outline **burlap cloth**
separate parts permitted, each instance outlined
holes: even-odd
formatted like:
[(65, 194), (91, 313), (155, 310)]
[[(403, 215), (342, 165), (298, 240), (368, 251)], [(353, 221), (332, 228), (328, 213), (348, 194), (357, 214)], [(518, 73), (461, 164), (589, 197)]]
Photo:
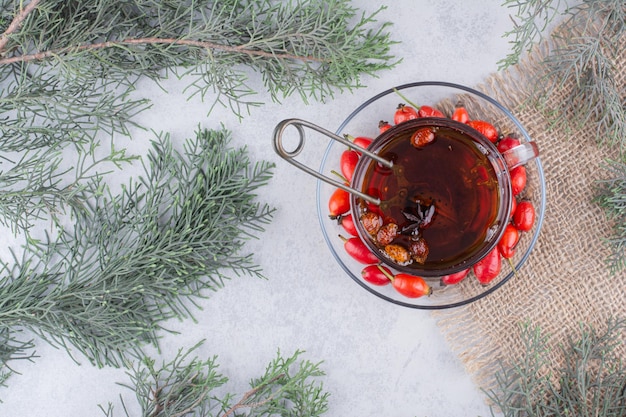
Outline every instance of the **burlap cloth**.
[[(592, 123), (577, 131), (568, 131), (564, 128), (551, 128), (551, 122), (536, 107), (526, 105), (544, 52), (538, 50), (513, 69), (494, 75), (480, 88), (510, 109), (517, 117), (539, 146), (545, 175), (547, 196), (545, 218), (538, 241), (526, 263), (516, 276), (492, 294), (467, 306), (433, 313), (453, 350), (457, 352), (469, 372), (481, 388), (488, 389), (495, 387), (495, 372), (501, 369), (500, 362), (511, 363), (523, 357), (525, 348), (521, 341), (520, 324), (527, 322), (532, 326), (539, 326), (550, 341), (551, 361), (556, 370), (563, 362), (560, 346), (566, 344), (568, 337), (576, 337), (580, 332), (580, 323), (590, 324), (599, 330), (605, 328), (608, 318), (626, 316), (626, 270), (612, 275), (605, 263), (609, 250), (604, 240), (612, 235), (612, 226), (604, 210), (592, 201), (597, 192), (597, 181), (609, 176), (602, 167), (607, 158), (617, 159), (617, 151), (598, 144), (595, 140), (597, 125)], [(626, 85), (626, 54), (622, 54), (615, 63), (619, 86)], [(553, 95), (548, 103), (549, 108), (566, 99), (568, 85), (561, 93)], [(617, 50), (626, 51), (626, 42), (622, 42), (622, 48)]]

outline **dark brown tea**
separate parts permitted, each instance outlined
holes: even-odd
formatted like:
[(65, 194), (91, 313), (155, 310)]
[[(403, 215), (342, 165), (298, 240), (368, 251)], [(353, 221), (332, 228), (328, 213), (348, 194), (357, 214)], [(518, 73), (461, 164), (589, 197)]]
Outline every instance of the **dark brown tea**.
[[(464, 134), (450, 127), (441, 126), (437, 127), (420, 127), (401, 134), (381, 147), (376, 153), (384, 158), (393, 161), (394, 167), (390, 169), (373, 162), (369, 164), (363, 175), (362, 190), (372, 196), (380, 198), (382, 202), (379, 207), (358, 199), (362, 225), (380, 252), (397, 264), (424, 270), (439, 270), (457, 265), (464, 260), (471, 258), (495, 232), (500, 202), (500, 188), (495, 170), (487, 155), (488, 151)], [(416, 142), (421, 133), (430, 140), (426, 143)]]

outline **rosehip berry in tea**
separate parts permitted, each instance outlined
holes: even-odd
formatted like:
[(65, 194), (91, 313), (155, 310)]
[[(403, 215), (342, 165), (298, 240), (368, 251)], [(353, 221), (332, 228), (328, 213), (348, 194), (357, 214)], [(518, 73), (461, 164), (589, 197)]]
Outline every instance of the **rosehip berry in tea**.
[(427, 145), (433, 141), (435, 137), (434, 131), (430, 128), (422, 128), (415, 131), (411, 137), (411, 144), (415, 147), (423, 147)]
[(424, 238), (418, 238), (418, 239), (411, 241), (409, 245), (409, 252), (412, 259), (416, 262), (420, 264), (424, 264), (428, 256), (429, 250), (427, 242)]
[[(433, 137), (425, 146), (415, 147), (411, 140), (424, 126), (406, 130), (397, 137), (380, 145), (375, 151), (382, 157), (393, 162), (393, 168), (387, 168), (375, 162), (368, 164), (359, 175), (362, 179), (359, 183), (363, 192), (371, 196), (377, 196), (382, 201), (374, 214), (369, 203), (357, 198), (357, 212), (361, 213), (361, 225), (372, 236), (371, 243), (378, 247), (380, 254), (395, 263), (422, 270), (439, 270), (455, 266), (479, 252), (498, 229), (497, 219), (502, 205), (508, 206), (508, 201), (501, 202), (501, 186), (490, 158), (500, 158), (498, 151), (488, 155), (484, 147), (476, 145), (473, 139), (455, 128), (444, 126), (427, 126), (428, 131)], [(390, 241), (391, 234), (385, 232), (385, 239), (376, 240), (379, 219), (384, 219), (384, 223), (397, 225), (396, 236)]]
[(386, 255), (396, 263), (402, 265), (407, 264), (411, 259), (410, 253), (409, 253), (408, 249), (401, 245), (397, 244), (389, 244), (384, 247)]
[(364, 228), (368, 233), (372, 235), (376, 235), (382, 225), (382, 221), (381, 217), (377, 214), (371, 211), (368, 211), (360, 216), (360, 221)]
[(393, 240), (397, 237), (398, 233), (398, 225), (394, 223), (389, 223), (382, 226), (378, 231), (376, 235), (376, 239), (377, 243), (383, 246), (387, 245), (393, 242)]

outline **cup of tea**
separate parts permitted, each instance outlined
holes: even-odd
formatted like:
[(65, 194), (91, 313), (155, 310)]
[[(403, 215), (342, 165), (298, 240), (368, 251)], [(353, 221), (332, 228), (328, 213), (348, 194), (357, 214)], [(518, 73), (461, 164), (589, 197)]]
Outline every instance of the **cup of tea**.
[[(426, 277), (440, 277), (468, 269), (490, 252), (500, 239), (509, 220), (513, 197), (510, 172), (515, 167), (525, 164), (540, 154), (535, 142), (526, 142), (501, 153), (490, 140), (468, 125), (448, 118), (438, 117), (423, 117), (404, 122), (389, 129), (376, 138), (366, 150), (352, 144), (348, 145), (362, 153), (349, 185), (337, 183), (338, 187), (346, 189), (351, 194), (350, 209), (359, 236), (382, 263), (400, 271)], [(289, 119), (279, 125), (275, 139), (276, 152), (283, 152), (280, 132), (288, 126), (309, 127), (334, 137), (322, 128), (301, 120)]]
[[(477, 300), (494, 291), (519, 271), (536, 242), (544, 217), (545, 183), (537, 146), (515, 117), (501, 104), (485, 94), (470, 88), (447, 82), (417, 82), (392, 88), (374, 96), (355, 109), (334, 133), (308, 121), (297, 119), (282, 120), (275, 128), (273, 141), (274, 149), (285, 160), (318, 179), (318, 212), (323, 235), (334, 257), (353, 280), (369, 291), (388, 301), (413, 308), (434, 309), (454, 307)], [(521, 234), (513, 255), (502, 266), (501, 273), (487, 285), (481, 280), (466, 279), (463, 285), (449, 285), (443, 277), (470, 269), (494, 249), (511, 221), (512, 208), (520, 201), (530, 201), (536, 208), (536, 220), (531, 229)], [(423, 277), (434, 290), (430, 296), (409, 300), (383, 285), (374, 284), (364, 279), (361, 266), (348, 254), (338, 235), (345, 234), (342, 221), (349, 216), (354, 225), (352, 232), (376, 258), (367, 262), (387, 266), (394, 272)], [(406, 99), (401, 92), (420, 103), (436, 106), (444, 117), (422, 116), (379, 131), (377, 122), (393, 118), (395, 107)], [(519, 145), (505, 150), (497, 148), (493, 137), (487, 138), (470, 124), (454, 120), (452, 116), (461, 102), (474, 118), (491, 121), (500, 134), (498, 140), (504, 137), (516, 138)], [(310, 129), (314, 135), (331, 138), (319, 169), (313, 169), (297, 160), (310, 134)], [(360, 155), (349, 182), (338, 178), (331, 172), (340, 170), (340, 157), (347, 149), (356, 150)], [(349, 209), (338, 220), (329, 219), (329, 205), (338, 188), (348, 193)], [(511, 175), (521, 164), (528, 175), (528, 184), (520, 195), (512, 190)], [(289, 151), (282, 138), (290, 128), (300, 139)], [(368, 136), (372, 143), (363, 149), (351, 140), (355, 136)]]
[(354, 192), (351, 197), (351, 210), (359, 235), (381, 262), (401, 271), (426, 277), (439, 277), (468, 269), (490, 252), (500, 239), (509, 220), (513, 198), (510, 171), (539, 155), (535, 142), (526, 142), (501, 153), (490, 140), (468, 125), (447, 118), (425, 117), (404, 122), (381, 134), (368, 149), (393, 164), (389, 167), (369, 158), (362, 158), (356, 166), (352, 182), (352, 188), (381, 201), (376, 205)]

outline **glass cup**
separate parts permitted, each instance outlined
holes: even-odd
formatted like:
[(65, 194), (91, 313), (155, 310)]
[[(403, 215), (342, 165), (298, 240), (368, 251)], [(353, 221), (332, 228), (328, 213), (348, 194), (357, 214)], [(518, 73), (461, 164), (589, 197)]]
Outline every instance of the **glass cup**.
[[(351, 211), (359, 236), (382, 263), (399, 271), (426, 277), (440, 277), (468, 269), (488, 254), (497, 244), (509, 220), (513, 196), (511, 185), (510, 171), (517, 166), (525, 164), (539, 155), (536, 142), (525, 142), (502, 153), (482, 134), (465, 124), (447, 118), (425, 117), (401, 123), (379, 135), (366, 150), (322, 128), (300, 119), (291, 119), (281, 122), (277, 128), (274, 141), (276, 151), (299, 168), (321, 179), (351, 193)], [(282, 144), (282, 133), (289, 126), (295, 126), (304, 139), (304, 128), (311, 128), (341, 142), (362, 154), (358, 161), (350, 184), (345, 184), (325, 176), (293, 160)], [(418, 144), (416, 137), (428, 139), (428, 143)]]
[[(333, 133), (304, 120), (293, 119), (285, 120), (278, 124), (274, 132), (274, 149), (285, 160), (312, 175), (318, 178), (316, 195), (318, 218), (322, 235), (330, 253), (345, 272), (356, 284), (377, 297), (400, 306), (428, 310), (454, 308), (476, 301), (496, 291), (517, 274), (521, 273), (538, 241), (545, 214), (546, 202), (546, 187), (542, 164), (533, 141), (519, 120), (500, 102), (480, 91), (453, 83), (438, 81), (419, 81), (393, 87), (377, 93), (354, 109)], [(358, 206), (358, 215), (381, 204), (380, 196), (375, 191), (356, 183), (356, 169), (351, 184), (338, 180), (333, 171), (340, 171), (342, 155), (347, 148), (356, 149), (352, 141), (357, 135), (376, 139), (376, 145), (361, 151), (363, 178), (369, 182), (367, 171), (372, 165), (391, 168), (394, 164), (393, 157), (387, 157), (390, 161), (377, 153), (384, 152), (391, 143), (384, 143), (378, 128), (378, 121), (391, 120), (398, 102), (423, 104), (434, 106), (450, 118), (459, 104), (467, 109), (471, 120), (483, 120), (493, 123), (502, 137), (509, 136), (518, 139), (520, 143), (533, 142), (520, 148), (517, 152), (504, 153), (501, 160), (494, 152), (492, 144), (478, 145), (492, 153), (489, 164), (498, 166), (497, 172), (499, 201), (497, 213), (506, 212), (507, 201), (528, 201), (536, 209), (536, 220), (530, 230), (521, 233), (512, 257), (502, 263), (500, 273), (487, 284), (481, 283), (472, 273), (460, 283), (451, 285), (436, 276), (446, 272), (444, 268), (430, 272), (407, 269), (412, 275), (422, 274), (433, 291), (429, 297), (408, 298), (398, 293), (392, 286), (366, 281), (362, 275), (365, 266), (348, 253), (341, 236), (357, 235), (358, 230), (344, 229), (345, 220), (351, 220)], [(511, 168), (523, 162), (528, 182), (520, 193), (511, 197), (506, 184)], [(353, 196), (348, 198), (349, 211), (338, 218), (329, 217), (330, 211), (329, 202), (333, 201), (338, 188), (349, 189)], [(403, 208), (416, 223), (415, 216), (429, 220), (431, 201), (426, 198), (409, 200), (420, 201), (420, 206), (402, 207), (397, 197), (395, 202), (401, 217)], [(310, 162), (299, 154), (315, 154), (324, 151), (318, 169), (309, 169)], [(316, 144), (304, 153), (305, 131), (307, 140), (327, 139), (325, 151)], [(376, 258), (390, 267), (393, 273), (401, 272), (401, 266), (381, 253), (384, 259)], [(448, 262), (446, 267), (453, 270), (469, 266), (474, 260)], [(498, 229), (494, 227), (489, 242), (496, 245)], [(422, 224), (416, 226), (409, 223), (402, 227), (422, 228), (425, 236), (427, 231)], [(283, 145), (282, 137), (286, 129), (288, 148)], [(389, 204), (389, 195), (384, 195), (382, 208)], [(370, 248), (373, 253), (381, 248), (375, 244)], [(408, 180), (415, 179), (401, 173), (399, 177)], [(367, 246), (369, 237), (360, 231)], [(299, 137), (298, 142), (293, 143), (294, 131)], [(447, 214), (440, 204), (439, 214)], [(433, 256), (437, 251), (433, 248)]]
[(447, 118), (426, 117), (404, 122), (386, 131), (373, 141), (368, 150), (393, 163), (390, 168), (366, 157), (359, 160), (352, 181), (352, 187), (375, 200), (366, 199), (353, 192), (351, 198), (351, 211), (359, 235), (381, 262), (399, 271), (426, 277), (440, 277), (468, 269), (485, 256), (496, 246), (508, 223), (513, 199), (510, 172), (515, 167), (525, 164), (539, 155), (535, 142), (527, 142), (501, 153), (486, 137), (467, 125)]

